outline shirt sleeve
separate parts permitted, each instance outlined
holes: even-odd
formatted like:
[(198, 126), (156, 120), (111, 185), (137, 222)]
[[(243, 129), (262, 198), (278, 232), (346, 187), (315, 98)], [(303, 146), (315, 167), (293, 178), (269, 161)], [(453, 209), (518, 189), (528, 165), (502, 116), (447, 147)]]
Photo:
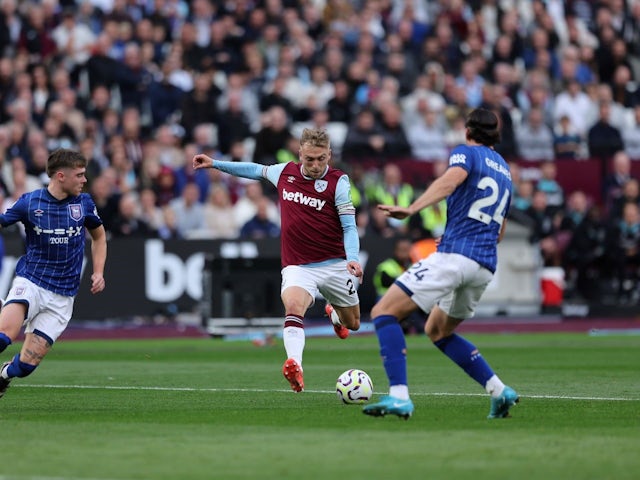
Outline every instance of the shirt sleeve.
[(102, 225), (103, 223), (98, 213), (97, 208), (92, 198), (88, 195), (86, 196), (85, 203), (88, 212), (85, 217), (85, 226), (90, 229), (95, 229)]
[(214, 161), (214, 168), (232, 175), (251, 179), (258, 180), (265, 178), (271, 183), (276, 186), (279, 178), (287, 163), (272, 165), (268, 166), (251, 162), (239, 162), (217, 161)]
[(16, 202), (16, 203), (7, 210), (6, 213), (0, 215), (0, 226), (5, 227), (13, 224), (25, 218), (26, 210), (26, 201), (22, 195)]
[(237, 162), (221, 161), (215, 160), (213, 164), (213, 168), (235, 176), (258, 180), (264, 177), (263, 171), (267, 166), (250, 162)]
[(359, 261), (359, 252), (360, 246), (355, 217), (355, 210), (351, 198), (351, 186), (347, 175), (343, 175), (338, 181), (336, 188), (335, 199), (337, 212), (338, 212), (343, 231), (343, 239), (347, 261)]

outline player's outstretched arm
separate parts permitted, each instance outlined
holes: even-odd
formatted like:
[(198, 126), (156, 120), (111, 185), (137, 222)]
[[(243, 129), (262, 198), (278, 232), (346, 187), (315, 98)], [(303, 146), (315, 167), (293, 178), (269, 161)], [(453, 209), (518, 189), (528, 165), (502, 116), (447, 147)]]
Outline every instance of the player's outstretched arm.
[(203, 168), (212, 168), (213, 166), (214, 160), (210, 157), (204, 154), (198, 154), (194, 156), (192, 161), (193, 167), (195, 170)]
[(92, 238), (91, 247), (92, 255), (93, 273), (91, 277), (92, 282), (91, 287), (91, 293), (95, 294), (102, 291), (106, 286), (104, 278), (104, 269), (106, 261), (107, 249), (106, 233), (103, 225), (98, 227), (99, 228), (91, 229), (89, 231)]
[(386, 212), (387, 216), (390, 216), (394, 218), (403, 219), (414, 214), (427, 207), (435, 204), (447, 197), (462, 183), (466, 180), (468, 173), (464, 168), (458, 167), (451, 167), (445, 171), (443, 175), (435, 180), (433, 182), (422, 195), (415, 200), (408, 208), (386, 205), (379, 205), (378, 208)]

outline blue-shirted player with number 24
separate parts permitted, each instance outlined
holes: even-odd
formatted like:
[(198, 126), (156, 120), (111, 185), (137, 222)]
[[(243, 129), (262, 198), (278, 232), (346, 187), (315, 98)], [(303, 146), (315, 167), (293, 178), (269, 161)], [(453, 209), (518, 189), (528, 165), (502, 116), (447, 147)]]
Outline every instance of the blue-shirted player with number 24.
[(380, 346), (380, 350), (390, 387), (388, 393), (377, 402), (364, 407), (363, 413), (374, 416), (394, 415), (407, 419), (413, 414), (414, 407), (409, 395), (407, 378), (406, 343), (399, 321), (418, 308), (430, 313), (424, 331), (438, 348), (485, 389), (491, 397), (491, 406), (488, 418), (508, 418), (510, 409), (520, 398), (511, 387), (504, 385), (473, 344), (455, 333), (457, 326), (466, 319), (471, 318), (481, 296), (493, 278), (497, 263), (497, 245), (503, 236), (512, 193), (512, 183), (509, 168), (504, 159), (492, 148), (500, 139), (498, 118), (493, 112), (478, 108), (469, 114), (466, 124), (466, 144), (457, 146), (450, 154), (448, 168), (443, 175), (434, 181), (424, 193), (407, 208), (383, 205), (378, 206), (393, 218), (403, 219), (447, 198), (447, 222), (444, 234), (435, 253), (419, 261), (401, 275), (372, 309), (371, 314)]

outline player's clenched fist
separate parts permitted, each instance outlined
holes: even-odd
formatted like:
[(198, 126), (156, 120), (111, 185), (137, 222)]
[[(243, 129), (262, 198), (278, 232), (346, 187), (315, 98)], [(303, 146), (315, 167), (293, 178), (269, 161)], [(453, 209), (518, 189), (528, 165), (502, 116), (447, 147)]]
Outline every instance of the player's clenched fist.
[(193, 168), (197, 170), (197, 169), (206, 168), (212, 168), (213, 166), (213, 159), (208, 156), (204, 154), (199, 154), (194, 156), (193, 161)]

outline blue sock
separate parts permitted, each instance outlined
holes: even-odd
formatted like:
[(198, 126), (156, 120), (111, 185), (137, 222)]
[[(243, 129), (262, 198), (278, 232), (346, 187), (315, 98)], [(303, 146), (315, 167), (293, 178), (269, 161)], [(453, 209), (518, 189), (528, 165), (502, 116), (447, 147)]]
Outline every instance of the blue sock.
[(9, 378), (18, 377), (22, 378), (27, 376), (33, 372), (38, 365), (33, 365), (20, 361), (20, 355), (19, 353), (14, 356), (12, 361), (7, 368), (6, 372)]
[(407, 385), (406, 343), (403, 331), (395, 316), (387, 315), (382, 315), (373, 319), (380, 347), (380, 353), (383, 359), (383, 363), (389, 382), (390, 386), (397, 385)]
[(12, 342), (10, 338), (6, 335), (4, 333), (0, 332), (0, 352), (4, 351)]
[(484, 388), (487, 382), (494, 374), (491, 368), (474, 345), (462, 337), (456, 334), (453, 334), (435, 342), (434, 343), (439, 349), (459, 366), (471, 377)]

